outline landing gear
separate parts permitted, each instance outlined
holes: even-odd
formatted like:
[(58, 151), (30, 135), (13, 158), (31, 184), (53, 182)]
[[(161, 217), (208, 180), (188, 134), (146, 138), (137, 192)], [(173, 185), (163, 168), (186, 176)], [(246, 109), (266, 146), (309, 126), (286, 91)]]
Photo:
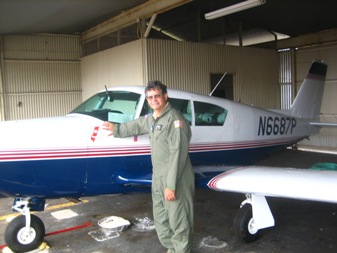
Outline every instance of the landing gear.
[(248, 243), (251, 242), (255, 241), (259, 239), (261, 235), (261, 231), (256, 229), (255, 229), (253, 225), (254, 221), (252, 214), (252, 208), (250, 204), (245, 204), (239, 211), (235, 217), (234, 220), (233, 226), (236, 237), (243, 240), (243, 241)]
[(272, 214), (268, 204), (266, 200), (265, 196), (252, 194), (246, 194), (246, 199), (241, 204), (240, 209), (234, 219), (233, 226), (234, 232), (237, 238), (244, 241), (248, 243), (253, 242), (259, 239), (261, 235), (261, 229), (274, 226), (275, 222)]
[(27, 252), (38, 248), (43, 241), (45, 233), (45, 228), (43, 223), (40, 218), (34, 215), (31, 215), (31, 223), (29, 227), (26, 227), (26, 223), (25, 216), (19, 216), (12, 220), (7, 227), (5, 233), (5, 241), (8, 247), (14, 252)]
[(13, 209), (22, 213), (23, 215), (18, 216), (9, 223), (5, 231), (4, 239), (8, 247), (13, 251), (18, 253), (30, 251), (38, 248), (43, 241), (45, 233), (45, 227), (41, 219), (34, 215), (30, 215), (30, 204), (32, 204), (32, 199), (26, 198), (28, 199), (20, 199), (15, 202)]

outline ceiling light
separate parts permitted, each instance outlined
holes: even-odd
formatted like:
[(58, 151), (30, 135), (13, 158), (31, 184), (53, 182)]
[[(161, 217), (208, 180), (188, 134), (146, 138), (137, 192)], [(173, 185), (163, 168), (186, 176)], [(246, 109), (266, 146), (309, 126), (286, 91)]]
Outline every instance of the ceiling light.
[(244, 10), (258, 6), (263, 4), (267, 1), (265, 0), (246, 0), (246, 1), (220, 9), (215, 11), (211, 12), (205, 14), (205, 19), (210, 20), (214, 19), (227, 15)]

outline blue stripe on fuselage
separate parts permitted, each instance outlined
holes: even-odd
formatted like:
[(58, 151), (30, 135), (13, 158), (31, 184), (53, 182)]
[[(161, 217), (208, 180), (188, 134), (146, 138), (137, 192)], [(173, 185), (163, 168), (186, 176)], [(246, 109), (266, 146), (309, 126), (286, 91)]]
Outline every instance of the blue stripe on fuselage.
[[(151, 174), (152, 169), (150, 155), (140, 155), (136, 156), (129, 156), (69, 159), (41, 160), (4, 162), (0, 162), (0, 193), (9, 196), (17, 195), (20, 196), (34, 196), (51, 198), (68, 197), (79, 197), (87, 195), (111, 194), (116, 193), (148, 190), (147, 188), (130, 185), (125, 186), (118, 177), (122, 175), (125, 178), (140, 179)], [(207, 165), (244, 165), (253, 164), (270, 154), (288, 145), (279, 145), (275, 146), (219, 151), (196, 152), (190, 153), (191, 161), (194, 166)], [(203, 174), (205, 178), (196, 177), (198, 186), (206, 185), (208, 178), (207, 174), (212, 177), (220, 172), (207, 172)]]

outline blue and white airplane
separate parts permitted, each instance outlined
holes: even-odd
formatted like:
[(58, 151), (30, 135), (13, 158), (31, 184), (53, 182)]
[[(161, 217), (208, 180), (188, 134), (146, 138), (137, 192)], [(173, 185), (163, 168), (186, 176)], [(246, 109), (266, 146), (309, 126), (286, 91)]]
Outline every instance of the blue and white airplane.
[[(119, 123), (126, 122), (152, 112), (146, 101), (143, 86), (133, 86), (131, 87), (116, 87), (99, 92), (81, 104), (66, 116), (50, 118), (0, 122), (0, 194), (15, 198), (13, 209), (22, 213), (8, 224), (5, 234), (5, 242), (14, 252), (23, 252), (37, 248), (43, 240), (45, 231), (44, 223), (30, 211), (43, 211), (46, 198), (75, 198), (98, 195), (150, 190), (152, 168), (151, 164), (149, 140), (147, 135), (124, 138), (115, 138), (102, 128), (103, 121)], [(312, 65), (290, 110), (266, 110), (210, 96), (175, 90), (168, 90), (170, 103), (181, 112), (191, 125), (192, 137), (190, 144), (190, 157), (196, 173), (196, 185), (205, 187), (210, 179), (234, 166), (251, 165), (270, 154), (295, 143), (311, 135), (318, 133), (320, 127), (319, 116), (326, 73), (327, 65), (316, 60)]]

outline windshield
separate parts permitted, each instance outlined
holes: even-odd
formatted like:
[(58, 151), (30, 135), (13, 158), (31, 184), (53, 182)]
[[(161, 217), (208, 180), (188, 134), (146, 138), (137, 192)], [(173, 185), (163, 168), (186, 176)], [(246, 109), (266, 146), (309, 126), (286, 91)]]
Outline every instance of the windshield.
[(118, 123), (123, 123), (134, 119), (138, 103), (141, 96), (140, 94), (126, 91), (108, 91), (106, 92), (102, 92), (95, 95), (85, 101), (72, 111), (69, 113), (78, 113), (92, 116), (104, 121), (108, 121)]

